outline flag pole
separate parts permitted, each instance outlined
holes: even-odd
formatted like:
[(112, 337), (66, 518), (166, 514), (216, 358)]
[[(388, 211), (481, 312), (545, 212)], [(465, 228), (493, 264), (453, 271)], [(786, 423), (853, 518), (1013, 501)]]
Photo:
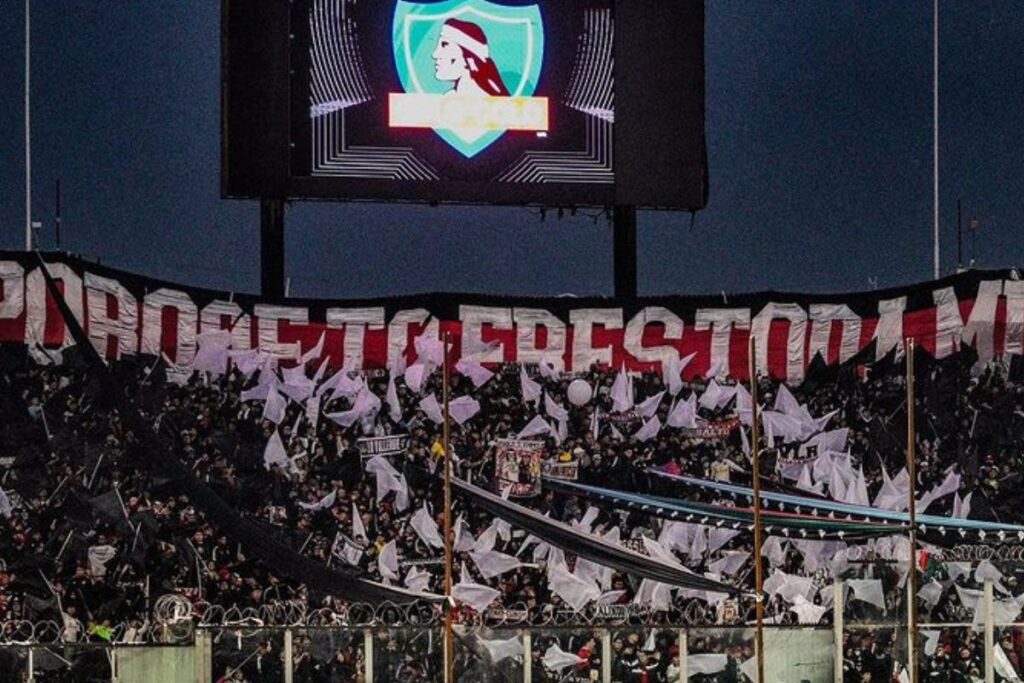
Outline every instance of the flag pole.
[(757, 683), (764, 683), (764, 671), (763, 622), (764, 613), (763, 594), (762, 527), (761, 523), (760, 468), (759, 458), (760, 454), (759, 437), (758, 392), (755, 338), (751, 335), (749, 342), (749, 365), (750, 391), (752, 403), (752, 431), (751, 448), (753, 491), (754, 547), (755, 586), (756, 600), (755, 606), (756, 616), (755, 647), (757, 670)]
[(451, 460), (449, 406), (450, 391), (449, 332), (445, 331), (443, 337), (443, 424), (444, 508), (445, 594), (446, 598), (444, 656), (445, 662), (445, 683), (454, 683), (454, 676), (452, 579), (453, 550), (452, 546), (451, 493)]
[(918, 665), (916, 651), (918, 626), (916, 592), (917, 576), (916, 481), (915, 373), (914, 368), (915, 342), (913, 338), (907, 338), (906, 343), (907, 352), (906, 371), (906, 399), (908, 415), (907, 420), (907, 470), (909, 477), (908, 497), (910, 556), (910, 565), (908, 579), (908, 665), (911, 683), (918, 683)]

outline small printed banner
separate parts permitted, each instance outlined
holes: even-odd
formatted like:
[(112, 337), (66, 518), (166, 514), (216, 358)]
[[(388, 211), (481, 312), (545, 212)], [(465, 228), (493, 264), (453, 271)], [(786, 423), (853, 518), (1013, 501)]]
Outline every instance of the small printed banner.
[(369, 458), (380, 455), (391, 455), (403, 452), (408, 447), (410, 440), (409, 435), (393, 435), (389, 436), (362, 438), (357, 440), (356, 444), (363, 458)]
[(435, 558), (417, 559), (403, 560), (399, 560), (399, 567), (412, 567), (435, 566), (444, 565), (445, 560), (444, 557), (439, 557)]
[(496, 441), (496, 465), (495, 469), (496, 485), (499, 492), (503, 492), (506, 488), (511, 487), (510, 497), (531, 497), (541, 494), (541, 474), (544, 451), (544, 443), (540, 441), (518, 440), (505, 439)]
[(645, 617), (650, 611), (649, 606), (638, 604), (595, 604), (591, 606), (592, 614), (595, 619), (614, 621)]
[(544, 461), (544, 474), (549, 477), (561, 480), (574, 481), (578, 481), (579, 466), (579, 462), (571, 462), (567, 463), (559, 462), (552, 462)]
[(490, 607), (485, 614), (485, 618), (498, 621), (515, 622), (525, 622), (529, 617), (529, 611), (525, 609), (513, 609), (498, 607)]
[(683, 430), (683, 437), (693, 440), (708, 441), (725, 439), (730, 435), (732, 431), (738, 428), (740, 424), (739, 418), (730, 418), (732, 419), (709, 423), (702, 427), (695, 429)]

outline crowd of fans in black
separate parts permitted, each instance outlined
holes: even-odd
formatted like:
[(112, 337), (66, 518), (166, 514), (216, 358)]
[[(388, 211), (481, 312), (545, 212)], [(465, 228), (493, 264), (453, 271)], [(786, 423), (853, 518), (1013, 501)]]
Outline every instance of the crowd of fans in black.
[[(268, 572), (173, 488), (127, 455), (128, 432), (72, 349), (60, 366), (37, 366), (20, 346), (0, 348), (0, 583), (0, 622), (49, 620), (59, 624), (66, 641), (119, 642), (140, 640), (151, 622), (153, 601), (165, 594), (183, 595), (200, 615), (214, 606), (238, 615), (272, 605), (301, 605), (305, 611), (345, 609), (333, 597)], [(434, 371), (418, 394), (397, 379), (402, 416), (396, 420), (383, 408), (372, 421), (343, 428), (325, 414), (349, 408), (348, 398), (322, 404), (318, 418), (292, 402), (279, 426), (263, 419), (263, 403), (239, 398), (256, 381), (235, 371), (219, 377), (197, 372), (184, 382), (155, 359), (126, 358), (109, 365), (138, 408), (186, 465), (236, 510), (306, 555), (335, 566), (353, 563), (364, 576), (379, 581), (378, 553), (394, 539), (402, 565), (430, 572), (428, 592), (443, 593), (440, 551), (423, 542), (407, 521), (424, 504), (440, 526), (444, 510), (442, 488), (434, 475), (444, 454), (440, 427), (416, 406), (424, 394), (440, 394), (441, 370)], [(951, 466), (961, 475), (960, 497), (972, 493), (971, 517), (1020, 523), (1024, 385), (1013, 369), (996, 363), (981, 368), (967, 350), (938, 363), (922, 356), (918, 366), (918, 492), (937, 486)], [(566, 439), (544, 434), (549, 461), (577, 464), (579, 482), (720, 502), (711, 494), (676, 488), (645, 473), (648, 466), (704, 478), (751, 481), (740, 426), (723, 439), (695, 439), (687, 431), (668, 427), (643, 443), (633, 438), (641, 420), (600, 420), (594, 433), (593, 410), (609, 416), (615, 372), (594, 368), (582, 375), (596, 391), (585, 407), (571, 406), (565, 394), (570, 378), (537, 378), (550, 397), (570, 412)], [(849, 448), (872, 494), (905, 463), (906, 409), (902, 362), (890, 356), (874, 364), (827, 369), (813, 362), (807, 382), (791, 390), (815, 417), (837, 411), (828, 428), (850, 427)], [(494, 441), (515, 435), (539, 412), (536, 404), (522, 401), (519, 368), (508, 366), (478, 389), (462, 374), (452, 374), (452, 396), (471, 396), (480, 402), (481, 412), (451, 431), (456, 475), (494, 489)], [(525, 613), (525, 622), (547, 624), (566, 606), (547, 586), (544, 558), (525, 548), (519, 557), (528, 564), (487, 581), (464, 552), (456, 553), (454, 569), (502, 592), (494, 606)], [(400, 510), (393, 492), (377, 503), (375, 478), (365, 470), (358, 437), (408, 433), (409, 448), (389, 460), (409, 484), (409, 506)], [(671, 682), (674, 643), (662, 638), (653, 650), (624, 638), (615, 660), (615, 681)], [(362, 666), (362, 649), (348, 644), (305, 648), (301, 680), (350, 680)], [(932, 681), (969, 680), (981, 654), (976, 641), (945, 637), (925, 663)], [(883, 561), (852, 565), (845, 571), (884, 580), (886, 610), (851, 603), (851, 616), (877, 619), (898, 614), (904, 570)], [(592, 527), (603, 532), (617, 526), (623, 541), (658, 537), (660, 520), (602, 508)], [(386, 664), (401, 681), (434, 680), (438, 671), (422, 642)], [(535, 499), (517, 500), (566, 523), (582, 519), (588, 502), (548, 490)], [(877, 662), (862, 654), (882, 647), (874, 640), (852, 636), (846, 657), (852, 681), (876, 681)], [(792, 545), (771, 563), (786, 574), (811, 575), (822, 589), (834, 581), (828, 565), (807, 570), (802, 553)], [(712, 553), (678, 559), (699, 573), (725, 552), (751, 550), (750, 534), (740, 533)], [(573, 668), (578, 680), (589, 680), (602, 655), (578, 640), (560, 646), (588, 661)], [(473, 536), (480, 536), (495, 520), (457, 500), (453, 511)], [(747, 618), (746, 606), (698, 606), (708, 623), (740, 623)], [(783, 487), (778, 468), (790, 449), (777, 442), (766, 447), (761, 471)], [(263, 452), (276, 429), (288, 451), (289, 464), (266, 468)], [(947, 590), (929, 612), (938, 620), (964, 614), (955, 590)], [(521, 530), (501, 531), (494, 549), (516, 556), (525, 539)], [(628, 606), (640, 585), (632, 576), (614, 575), (611, 589), (624, 591), (616, 602)], [(638, 400), (664, 389), (660, 373), (635, 377)], [(676, 622), (699, 601), (676, 594), (669, 608)], [(353, 504), (359, 510), (368, 538), (351, 539)], [(384, 397), (388, 375), (369, 375), (365, 381), (377, 396)], [(224, 680), (262, 680), (247, 662)], [(711, 422), (736, 414), (733, 403), (700, 415)], [(778, 386), (765, 378), (760, 384), (762, 403), (770, 406)], [(750, 562), (725, 580), (752, 586)], [(781, 619), (790, 607), (777, 597), (769, 603), (768, 617)], [(735, 665), (704, 680), (743, 680)], [(949, 514), (953, 502), (947, 496), (931, 505), (930, 514)], [(541, 666), (534, 666), (534, 681), (565, 680)], [(1008, 652), (1015, 667), (1024, 650), (1014, 635)], [(333, 494), (333, 505), (317, 511), (302, 508)], [(702, 391), (707, 381), (697, 378), (680, 395)], [(1004, 567), (1007, 587), (1015, 594), (1016, 576)], [(532, 646), (534, 659), (544, 656), (544, 638)], [(666, 398), (657, 411), (664, 423), (671, 405)], [(812, 601), (827, 606), (830, 599), (823, 589)], [(967, 575), (959, 583), (970, 588), (980, 585)], [(344, 552), (351, 540), (358, 552)]]

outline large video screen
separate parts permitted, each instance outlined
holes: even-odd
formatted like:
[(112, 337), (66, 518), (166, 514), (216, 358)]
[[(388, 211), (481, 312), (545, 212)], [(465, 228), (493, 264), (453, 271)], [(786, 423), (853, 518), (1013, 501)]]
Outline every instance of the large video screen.
[[(703, 5), (697, 0), (675, 2), (594, 0), (300, 0), (259, 3), (225, 0), (225, 180), (225, 196), (547, 204), (560, 206), (625, 204), (671, 208), (701, 209), (706, 199), (703, 106)], [(258, 100), (270, 110), (254, 116), (251, 108)]]

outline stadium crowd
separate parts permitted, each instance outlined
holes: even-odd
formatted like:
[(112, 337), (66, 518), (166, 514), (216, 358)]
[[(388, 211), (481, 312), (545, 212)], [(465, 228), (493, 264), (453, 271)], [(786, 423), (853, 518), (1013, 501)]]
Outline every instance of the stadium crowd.
[[(143, 637), (155, 599), (171, 593), (187, 597), (198, 615), (209, 609), (245, 611), (286, 603), (341, 612), (345, 606), (314, 588), (268, 573), (172, 486), (126, 455), (130, 435), (72, 349), (60, 365), (38, 365), (19, 346), (0, 348), (0, 620), (54, 620), (68, 641), (127, 642)], [(399, 372), (394, 388), (401, 415), (381, 406), (346, 425), (340, 415), (356, 408), (357, 391), (325, 393), (314, 409), (290, 399), (282, 417), (266, 419), (266, 400), (242, 400), (267, 374), (188, 372), (154, 359), (127, 357), (110, 365), (132, 400), (194, 474), (236, 510), (306, 555), (331, 565), (356, 567), (365, 577), (443, 594), (442, 552), (422, 530), (443, 523), (444, 499), (436, 474), (444, 454), (441, 427), (420, 404), (424, 397), (441, 395), (441, 371), (429, 372), (416, 392)], [(949, 514), (970, 495), (970, 518), (1021, 522), (1024, 383), (1000, 363), (979, 367), (969, 349), (940, 362), (921, 357), (918, 376), (918, 492), (933, 490), (955, 473), (960, 478), (956, 493), (935, 499), (928, 513)], [(711, 480), (750, 483), (747, 431), (734, 401), (699, 403), (699, 421), (733, 426), (718, 439), (667, 426), (643, 441), (635, 436), (646, 422), (632, 410), (615, 412), (616, 371), (594, 367), (581, 376), (594, 388), (594, 399), (577, 408), (566, 397), (570, 378), (545, 372), (533, 376), (552, 402), (569, 413), (564, 427), (531, 437), (545, 440), (548, 461), (573, 466), (580, 483), (681, 496), (679, 487), (645, 473), (649, 467)], [(851, 472), (861, 472), (872, 500), (904, 463), (906, 411), (903, 364), (891, 355), (875, 363), (828, 369), (812, 362), (807, 381), (789, 390), (814, 418), (832, 413), (827, 429), (848, 429)], [(457, 499), (452, 514), (461, 520), (453, 574), (500, 591), (490, 608), (525, 615), (524, 623), (550, 624), (570, 608), (546, 580), (551, 549)], [(650, 516), (588, 506), (587, 500), (548, 490), (535, 498), (516, 500), (554, 518), (641, 548), (643, 537), (660, 540), (687, 567), (701, 574), (728, 556), (741, 558), (715, 575), (736, 585), (752, 587), (750, 534), (687, 531), (667, 539), (666, 524)], [(480, 411), (452, 427), (451, 446), (456, 476), (495, 489), (494, 442), (519, 434), (542, 410), (543, 400), (524, 401), (522, 367), (500, 366), (480, 385), (461, 372), (452, 373), (451, 395), (478, 400)], [(906, 564), (883, 559), (836, 564), (839, 541), (811, 546), (779, 542), (766, 552), (770, 569), (813, 580), (811, 621), (830, 622), (831, 584), (837, 575), (881, 579), (885, 602), (847, 601), (847, 621), (899, 619)], [(646, 639), (638, 630), (613, 644), (614, 681), (647, 683), (678, 680), (674, 639)], [(712, 602), (680, 591), (664, 601), (640, 606), (672, 623), (742, 624), (750, 607), (728, 598)], [(976, 681), (981, 646), (976, 638), (944, 632), (924, 663), (930, 681)], [(892, 680), (892, 640), (865, 634), (851, 636), (843, 653), (848, 682)], [(533, 640), (534, 681), (564, 680), (565, 673), (542, 664), (552, 642), (577, 658), (567, 669), (578, 680), (590, 680), (603, 655), (587, 637)], [(408, 497), (394, 490), (381, 497), (358, 443), (359, 437), (408, 434), (408, 446), (388, 460), (407, 485)], [(310, 647), (298, 680), (349, 680), (363, 664), (360, 648), (348, 643), (334, 648)], [(377, 655), (396, 681), (434, 680), (437, 664), (422, 644)], [(784, 466), (800, 447), (775, 436), (764, 452), (762, 470), (779, 487), (796, 485)], [(622, 610), (650, 600), (634, 577), (611, 573), (602, 589)], [(963, 621), (967, 607), (956, 590), (945, 590), (926, 607), (929, 620)], [(269, 641), (264, 654), (242, 664), (226, 661), (227, 680), (264, 680), (254, 663), (271, 668), (280, 655)], [(738, 645), (729, 647), (728, 668), (692, 678), (720, 682), (745, 680), (738, 666), (750, 656)], [(517, 557), (521, 565), (486, 577), (472, 555), (484, 550)], [(662, 374), (637, 375), (630, 386), (638, 402), (667, 389)], [(794, 603), (775, 593), (767, 605), (769, 621), (792, 623)], [(384, 374), (345, 378), (383, 399), (392, 387)], [(778, 404), (781, 386), (765, 378), (759, 384), (762, 405)], [(1005, 651), (1018, 671), (1024, 643), (1008, 630)], [(705, 394), (712, 381), (694, 377), (676, 398)], [(734, 506), (704, 490), (686, 488), (685, 497)], [(651, 413), (666, 425), (674, 404), (669, 396)], [(267, 453), (277, 433), (286, 456), (268, 465)], [(954, 577), (962, 588), (979, 589), (981, 578), (969, 572)], [(1010, 570), (1001, 579), (1009, 596), (1021, 591)], [(940, 565), (931, 574), (950, 588), (950, 574)], [(425, 508), (430, 523), (413, 525), (410, 518)], [(459, 607), (464, 622), (479, 618), (470, 607)], [(398, 572), (384, 557), (393, 550), (399, 561)]]

